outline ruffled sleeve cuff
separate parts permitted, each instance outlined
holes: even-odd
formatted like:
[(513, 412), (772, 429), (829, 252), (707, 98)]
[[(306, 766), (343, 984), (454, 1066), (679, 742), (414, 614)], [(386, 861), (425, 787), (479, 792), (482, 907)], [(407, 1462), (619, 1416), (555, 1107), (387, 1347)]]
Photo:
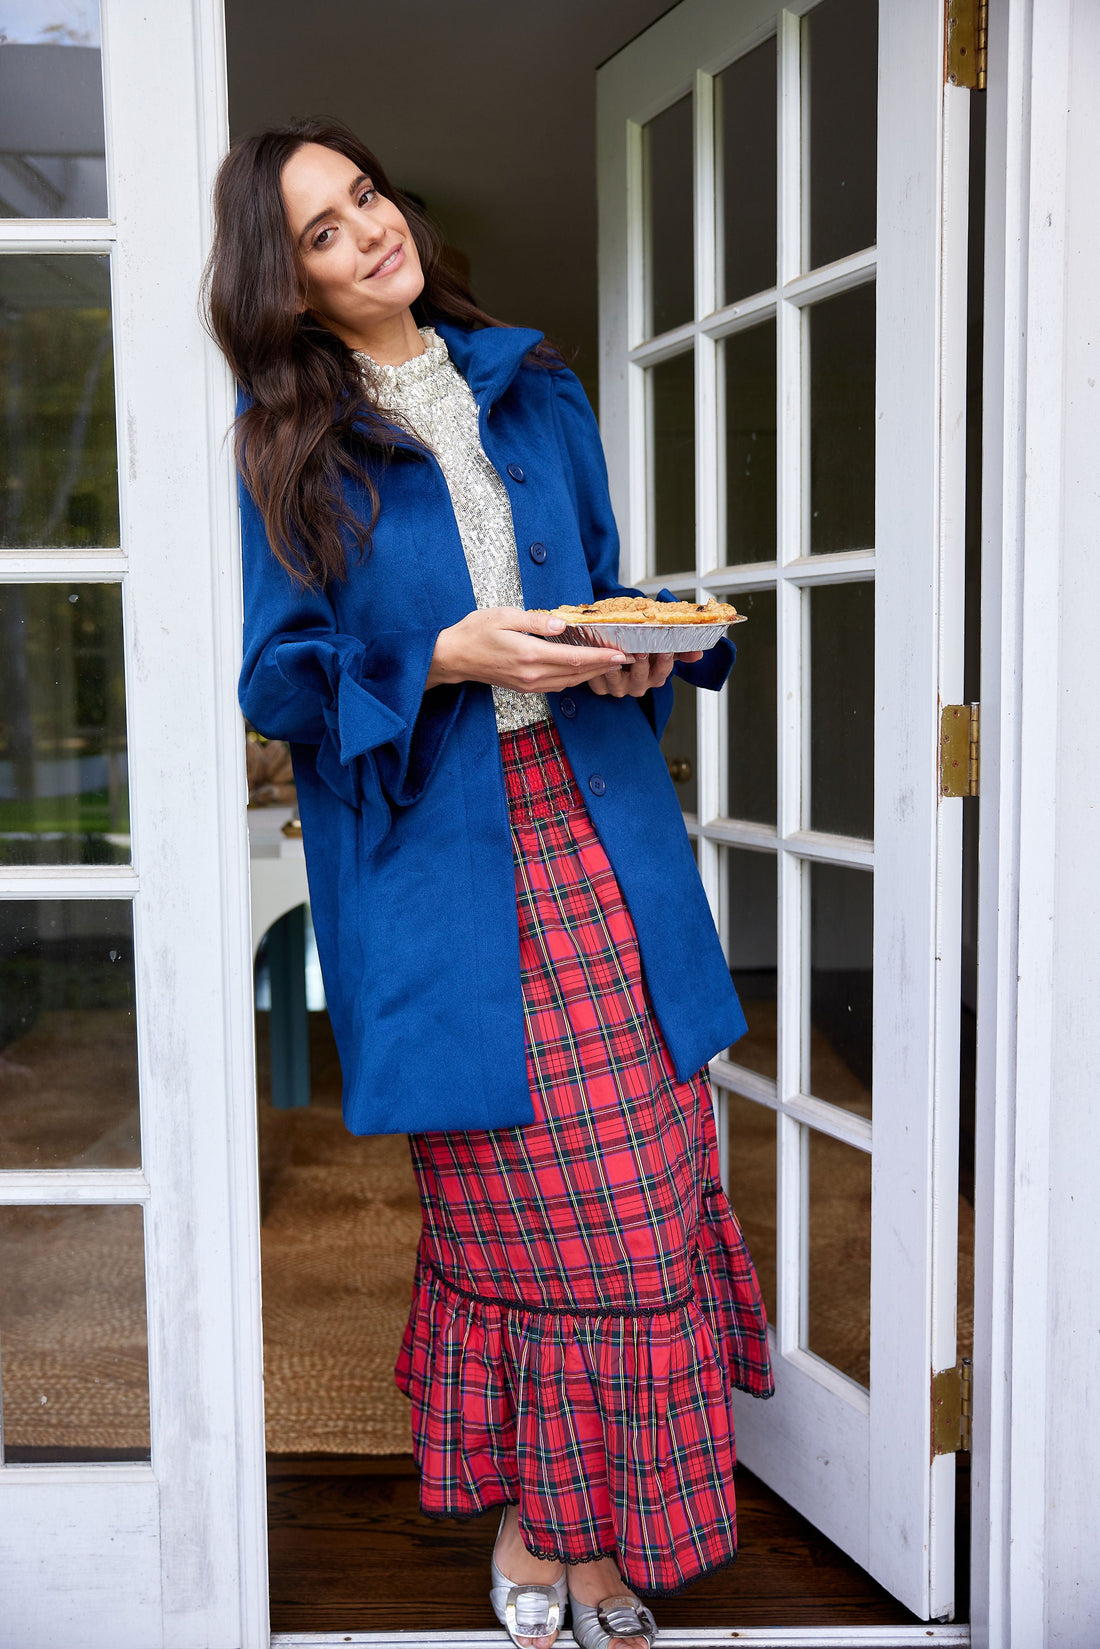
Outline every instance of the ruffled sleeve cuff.
[(275, 669), (291, 689), (317, 695), (326, 732), (318, 747), (318, 775), (349, 805), (385, 801), (399, 808), (414, 804), (428, 783), (461, 704), (465, 684), (424, 689), (438, 630), (415, 629), (374, 635), (365, 643), (349, 636), (287, 638), (275, 646)]

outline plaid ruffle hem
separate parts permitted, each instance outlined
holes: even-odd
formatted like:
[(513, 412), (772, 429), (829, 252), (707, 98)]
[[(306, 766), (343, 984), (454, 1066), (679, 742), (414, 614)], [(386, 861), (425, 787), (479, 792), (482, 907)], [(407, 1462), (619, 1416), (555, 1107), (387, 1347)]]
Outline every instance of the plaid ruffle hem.
[(422, 1508), (428, 1515), (459, 1518), (518, 1501), (522, 1536), (531, 1551), (570, 1563), (612, 1554), (626, 1582), (640, 1592), (667, 1593), (732, 1560), (736, 1552), (732, 1388), (765, 1398), (773, 1391), (763, 1306), (751, 1258), (718, 1177), (717, 1145), (708, 1076), (678, 1082), (648, 999), (633, 924), (551, 723), (501, 736), (513, 837), (529, 1072), (536, 1116), (525, 1128), (411, 1135), (410, 1145), (424, 1213), (412, 1307), (395, 1375), (410, 1400)]

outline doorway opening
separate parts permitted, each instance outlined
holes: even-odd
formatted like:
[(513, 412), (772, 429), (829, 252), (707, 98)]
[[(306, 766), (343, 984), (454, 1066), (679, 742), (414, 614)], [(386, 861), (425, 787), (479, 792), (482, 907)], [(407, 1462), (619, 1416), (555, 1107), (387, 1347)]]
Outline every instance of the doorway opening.
[[(486, 1579), (497, 1514), (467, 1523), (436, 1523), (419, 1515), (406, 1404), (392, 1375), (411, 1290), (420, 1211), (404, 1138), (354, 1139), (339, 1117), (339, 1065), (323, 1008), (304, 1015), (309, 1104), (273, 1103), (270, 1007), (257, 1009), (265, 1354), (273, 1630), (280, 1632), (492, 1628)], [(598, 380), (594, 69), (668, 10), (664, 0), (614, 0), (598, 8), (519, 8), (488, 0), (455, 11), (441, 2), (364, 17), (348, 0), (332, 0), (306, 23), (288, 0), (258, 8), (257, 0), (226, 0), (232, 135), (298, 114), (335, 113), (376, 148), (398, 185), (424, 201), (485, 308), (509, 321), (537, 326), (560, 345), (597, 406)], [(918, 1620), (758, 1481), (742, 1471), (738, 1487), (742, 1554), (736, 1566), (661, 1604), (661, 1626), (916, 1625)], [(852, 1229), (866, 1230), (866, 1247), (831, 1272), (830, 1310), (815, 1330), (815, 1349), (856, 1380), (866, 1379), (870, 1192), (864, 1159), (821, 1136), (818, 1201), (840, 1250)], [(775, 1298), (775, 1115), (731, 1092), (722, 1101), (724, 1167), (771, 1305)], [(730, 849), (726, 855), (746, 937), (734, 972), (750, 1018), (750, 1066), (775, 1079), (775, 960), (766, 939), (776, 900), (758, 874), (764, 855)], [(869, 969), (824, 966), (818, 983), (819, 1061), (830, 1067), (840, 1105), (864, 1115), (870, 1045)], [(691, 694), (681, 691), (663, 745), (687, 815), (696, 810), (698, 745)], [(833, 586), (850, 599), (843, 613), (827, 615), (831, 588), (814, 592), (823, 632), (844, 633), (849, 659), (869, 633), (858, 604), (871, 585)], [(824, 930), (841, 909), (852, 912), (858, 871), (814, 871)], [(669, 372), (666, 430), (674, 470), (678, 384)], [(747, 607), (765, 619), (768, 591), (750, 593)], [(960, 1541), (959, 1597), (966, 1596), (965, 1540)], [(965, 1124), (960, 1222), (966, 1225)], [(980, 246), (971, 290), (980, 304)], [(980, 343), (970, 381), (980, 388)], [(757, 653), (756, 669), (766, 683), (768, 660)], [(967, 627), (976, 636), (976, 590)], [(769, 776), (745, 772), (749, 788)]]

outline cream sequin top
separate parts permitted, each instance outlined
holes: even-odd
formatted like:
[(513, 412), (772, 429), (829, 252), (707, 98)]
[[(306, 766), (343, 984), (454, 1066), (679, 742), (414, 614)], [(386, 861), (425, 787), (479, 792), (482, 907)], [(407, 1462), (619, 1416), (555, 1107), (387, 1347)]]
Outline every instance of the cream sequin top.
[[(426, 347), (423, 353), (397, 366), (380, 364), (361, 351), (355, 354), (382, 410), (391, 413), (433, 450), (447, 483), (478, 608), (524, 605), (510, 501), (503, 482), (481, 446), (477, 408), (470, 388), (451, 360), (443, 339), (428, 325), (418, 329)], [(498, 731), (511, 731), (549, 718), (549, 707), (544, 694), (493, 687)]]

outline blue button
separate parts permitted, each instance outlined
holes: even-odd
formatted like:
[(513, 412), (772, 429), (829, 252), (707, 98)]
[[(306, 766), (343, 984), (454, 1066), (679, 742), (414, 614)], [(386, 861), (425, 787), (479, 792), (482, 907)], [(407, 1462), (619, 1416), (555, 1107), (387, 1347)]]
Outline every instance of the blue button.
[(518, 482), (523, 482), (525, 478), (524, 470), (518, 465), (509, 463), (507, 466), (507, 471), (511, 478)]
[(572, 720), (577, 715), (577, 706), (574, 700), (567, 696), (562, 696), (559, 701), (559, 707), (563, 715)]
[(588, 782), (590, 790), (594, 795), (601, 796), (606, 792), (606, 785), (605, 781), (601, 775), (596, 774), (591, 776)]
[(542, 542), (536, 542), (530, 545), (529, 552), (530, 556), (533, 562), (540, 565), (546, 561), (548, 551)]

